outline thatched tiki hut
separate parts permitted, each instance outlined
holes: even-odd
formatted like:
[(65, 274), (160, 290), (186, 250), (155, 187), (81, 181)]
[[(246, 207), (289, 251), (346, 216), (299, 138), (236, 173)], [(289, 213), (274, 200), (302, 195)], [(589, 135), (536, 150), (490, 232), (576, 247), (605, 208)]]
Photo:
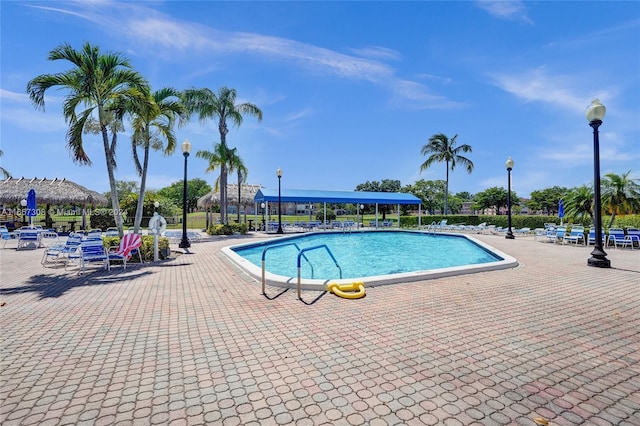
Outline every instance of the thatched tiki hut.
[(55, 205), (73, 204), (74, 205), (83, 206), (82, 229), (86, 228), (86, 207), (104, 206), (107, 205), (107, 199), (102, 195), (85, 187), (68, 180), (55, 178), (53, 179), (40, 178), (27, 179), (23, 178), (10, 178), (0, 181), (0, 202), (4, 205), (15, 205), (19, 210), (21, 207), (21, 201), (26, 198), (30, 189), (34, 189), (36, 193), (36, 200), (39, 205), (46, 205), (45, 212), (45, 223), (49, 228), (53, 222), (49, 214), (50, 206)]
[[(245, 224), (247, 220), (246, 216), (247, 207), (255, 204), (254, 198), (261, 186), (259, 185), (242, 184), (239, 188), (238, 184), (227, 184), (227, 195), (229, 205), (234, 205), (238, 206), (237, 213), (238, 222), (240, 222), (240, 215), (241, 207), (245, 208), (244, 220)], [(220, 206), (219, 194), (219, 190), (214, 190), (199, 198), (196, 205), (201, 208), (205, 208), (207, 213), (206, 218), (207, 229), (213, 222), (213, 214), (211, 208), (213, 206)]]

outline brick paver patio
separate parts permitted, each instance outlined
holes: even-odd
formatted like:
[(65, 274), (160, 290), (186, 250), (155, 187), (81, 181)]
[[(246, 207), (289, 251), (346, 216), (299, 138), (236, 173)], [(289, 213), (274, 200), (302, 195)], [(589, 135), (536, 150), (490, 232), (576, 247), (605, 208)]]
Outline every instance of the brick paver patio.
[[(295, 289), (269, 301), (260, 294), (260, 285), (230, 264), (220, 253), (220, 247), (253, 238), (214, 238), (192, 246), (193, 253), (155, 264), (114, 267), (111, 272), (93, 270), (83, 276), (39, 265), (42, 249), (30, 251), (0, 250), (1, 304), (0, 424), (7, 425), (149, 425), (467, 425), (534, 424), (533, 418), (543, 417), (555, 425), (640, 425), (640, 250), (608, 250), (613, 269), (601, 269), (585, 266), (591, 249), (540, 243), (526, 237), (508, 241), (499, 236), (482, 235), (477, 237), (518, 259), (518, 268), (427, 281), (368, 288), (366, 298), (348, 301), (327, 293), (310, 306), (297, 300)], [(305, 292), (307, 301), (318, 294)]]

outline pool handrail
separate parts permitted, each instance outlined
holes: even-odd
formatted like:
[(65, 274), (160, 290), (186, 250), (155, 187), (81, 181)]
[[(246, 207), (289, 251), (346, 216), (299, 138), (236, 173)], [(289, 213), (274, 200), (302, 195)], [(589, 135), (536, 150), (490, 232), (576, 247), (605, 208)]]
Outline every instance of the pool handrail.
[(299, 251), (297, 259), (298, 280), (297, 283), (297, 291), (299, 300), (303, 301), (301, 294), (301, 264), (300, 260), (303, 255), (304, 257), (304, 252), (313, 250), (318, 249), (325, 248), (327, 252), (335, 264), (338, 269), (339, 269), (340, 279), (342, 279), (342, 270), (334, 256), (326, 244), (321, 244), (323, 245), (319, 245), (305, 248)]
[[(264, 248), (262, 254), (262, 278), (261, 282), (262, 286), (262, 294), (266, 297), (266, 280), (265, 276), (266, 264), (265, 259), (266, 253), (269, 249), (278, 248), (289, 246), (293, 245), (298, 251), (299, 254), (301, 250), (297, 243), (293, 242), (292, 243), (288, 243), (271, 246)], [(313, 266), (310, 262), (308, 258), (304, 256), (305, 260), (310, 264), (312, 275), (312, 277), (314, 273)], [(298, 266), (300, 263), (300, 256), (298, 256)]]

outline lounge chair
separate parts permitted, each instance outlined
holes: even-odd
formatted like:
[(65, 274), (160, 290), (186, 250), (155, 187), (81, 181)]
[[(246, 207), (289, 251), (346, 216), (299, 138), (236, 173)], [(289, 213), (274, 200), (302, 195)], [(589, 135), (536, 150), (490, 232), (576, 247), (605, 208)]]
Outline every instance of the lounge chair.
[(627, 237), (624, 232), (623, 228), (609, 228), (609, 234), (607, 240), (607, 246), (613, 245), (616, 250), (619, 246), (623, 248), (628, 246), (633, 248), (632, 240)]
[(68, 255), (76, 251), (77, 247), (79, 247), (82, 241), (82, 234), (73, 233), (68, 236), (65, 244), (50, 245), (46, 247), (41, 260), (41, 264), (46, 267), (52, 264), (56, 264), (68, 261)]
[(114, 260), (121, 261), (123, 262), (123, 269), (126, 269), (127, 262), (133, 255), (137, 254), (141, 263), (143, 263), (140, 251), (139, 249), (142, 244), (142, 238), (140, 234), (126, 233), (121, 240), (119, 246), (110, 247), (108, 251), (108, 257), (110, 262)]
[(40, 244), (41, 233), (39, 229), (35, 228), (23, 228), (19, 229), (18, 240), (18, 244), (16, 249), (18, 250), (26, 248), (39, 248)]
[(6, 245), (6, 243), (10, 240), (17, 240), (18, 236), (16, 232), (10, 232), (6, 226), (0, 226), (0, 238), (2, 239), (3, 245), (3, 249)]
[(119, 231), (117, 228), (109, 227), (105, 232), (105, 236), (108, 237), (119, 236)]
[[(592, 226), (589, 231), (587, 242), (587, 245), (595, 245), (595, 230)], [(601, 233), (601, 241), (602, 243), (606, 243), (606, 236), (604, 230), (602, 230)]]
[(584, 233), (584, 226), (572, 226), (570, 232), (564, 236), (563, 241), (564, 244), (569, 244), (574, 243), (577, 247), (578, 243), (585, 244)]
[(640, 229), (628, 227), (626, 230), (627, 237), (631, 240), (631, 246), (640, 248)]
[(554, 229), (550, 229), (548, 233), (547, 234), (547, 238), (550, 242), (557, 243), (561, 244), (566, 233), (567, 226), (558, 226), (558, 227)]
[(101, 239), (84, 239), (81, 243), (75, 250), (68, 255), (68, 260), (65, 265), (65, 269), (68, 269), (69, 265), (77, 262), (79, 266), (80, 270), (77, 274), (83, 274), (87, 263), (94, 262), (101, 262), (106, 270), (110, 270), (109, 257)]
[(100, 229), (91, 229), (87, 234), (87, 238), (101, 238), (102, 236), (102, 230)]

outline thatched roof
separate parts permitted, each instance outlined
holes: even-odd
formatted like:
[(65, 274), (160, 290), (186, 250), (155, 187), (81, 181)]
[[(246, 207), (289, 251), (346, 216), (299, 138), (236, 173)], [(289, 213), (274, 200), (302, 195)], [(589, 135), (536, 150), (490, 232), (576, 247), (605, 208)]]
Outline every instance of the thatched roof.
[(107, 205), (107, 200), (103, 195), (68, 180), (54, 178), (53, 180), (44, 178), (27, 179), (23, 178), (10, 178), (0, 181), (0, 203), (11, 204), (18, 204), (22, 199), (26, 199), (29, 190), (33, 188), (36, 193), (36, 197), (38, 204), (54, 204), (103, 205)]
[[(241, 188), (241, 204), (245, 206), (253, 204), (255, 195), (261, 187), (260, 185), (243, 184)], [(214, 190), (203, 196), (198, 199), (197, 204), (198, 207), (209, 207), (213, 205), (220, 205), (219, 196), (219, 191)], [(238, 184), (227, 184), (227, 191), (228, 203), (233, 204), (238, 204)]]

